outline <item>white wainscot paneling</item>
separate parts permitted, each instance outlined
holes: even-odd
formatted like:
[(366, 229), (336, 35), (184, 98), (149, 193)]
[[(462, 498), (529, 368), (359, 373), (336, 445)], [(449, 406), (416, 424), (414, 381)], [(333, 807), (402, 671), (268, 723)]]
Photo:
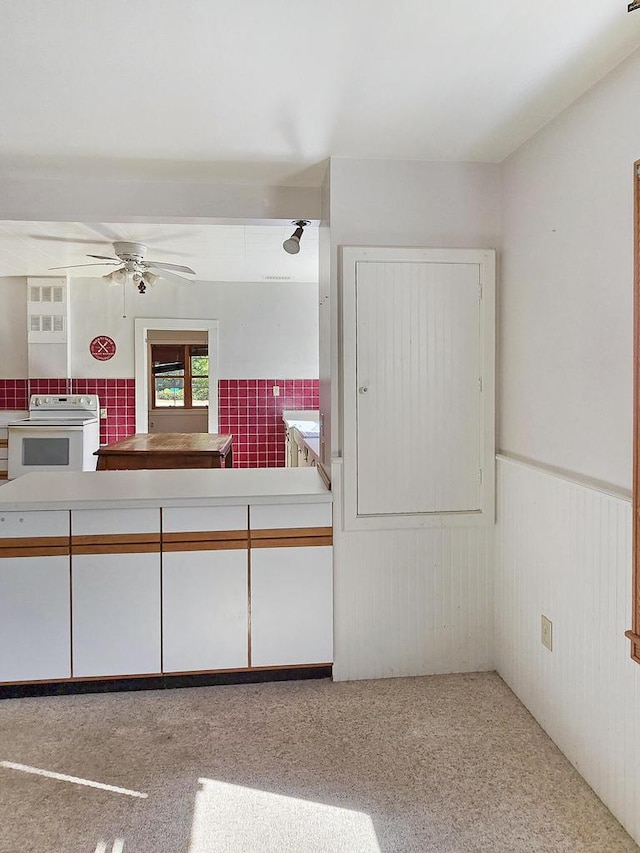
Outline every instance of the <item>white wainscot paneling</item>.
[(493, 670), (492, 651), (491, 561), (493, 529), (485, 527), (353, 532), (334, 530), (334, 679), (342, 680)]
[[(511, 460), (499, 459), (496, 546), (495, 653), (500, 674), (637, 842), (640, 841), (640, 667), (631, 660), (625, 632), (631, 625), (631, 501)], [(542, 613), (553, 621), (553, 652), (541, 646), (540, 625)]]

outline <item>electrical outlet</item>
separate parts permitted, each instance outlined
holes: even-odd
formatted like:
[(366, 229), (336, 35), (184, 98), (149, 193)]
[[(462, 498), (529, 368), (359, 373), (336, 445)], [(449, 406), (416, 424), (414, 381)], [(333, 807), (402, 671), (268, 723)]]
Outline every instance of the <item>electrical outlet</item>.
[(107, 409), (105, 408), (101, 408), (100, 411), (100, 418), (102, 419), (106, 419), (107, 417)]
[(280, 395), (280, 388), (278, 385), (274, 385), (273, 387), (272, 385), (272, 393), (274, 397), (276, 397)]
[(552, 622), (546, 616), (542, 615), (541, 618), (541, 643), (550, 651), (552, 651), (553, 642), (552, 631)]

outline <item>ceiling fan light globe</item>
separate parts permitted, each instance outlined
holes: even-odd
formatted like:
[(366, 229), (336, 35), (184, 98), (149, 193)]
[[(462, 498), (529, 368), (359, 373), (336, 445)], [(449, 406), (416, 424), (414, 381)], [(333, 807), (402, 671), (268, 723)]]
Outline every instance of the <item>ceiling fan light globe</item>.
[(144, 281), (147, 286), (152, 286), (159, 280), (160, 276), (149, 271), (145, 271), (142, 276), (142, 280)]

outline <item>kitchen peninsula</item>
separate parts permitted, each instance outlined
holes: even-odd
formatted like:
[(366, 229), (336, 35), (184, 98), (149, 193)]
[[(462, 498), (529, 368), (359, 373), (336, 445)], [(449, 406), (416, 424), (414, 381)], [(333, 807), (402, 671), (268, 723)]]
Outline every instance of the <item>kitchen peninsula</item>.
[(332, 496), (315, 468), (231, 469), (214, 470), (162, 470), (38, 473), (27, 474), (0, 488), (0, 696), (96, 689), (127, 689), (331, 674), (332, 656)]

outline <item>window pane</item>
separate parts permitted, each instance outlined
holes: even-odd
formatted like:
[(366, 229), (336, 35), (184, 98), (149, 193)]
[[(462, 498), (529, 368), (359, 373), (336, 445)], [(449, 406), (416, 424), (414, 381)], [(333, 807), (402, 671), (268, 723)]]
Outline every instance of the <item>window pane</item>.
[(209, 401), (209, 388), (208, 377), (194, 377), (192, 380), (192, 404), (194, 407), (199, 406), (207, 406)]
[(164, 406), (184, 406), (184, 379), (173, 377), (156, 378), (154, 381), (155, 391), (155, 406), (159, 407)]
[(207, 355), (194, 355), (192, 351), (191, 360), (191, 368), (192, 376), (208, 376), (209, 370), (209, 360)]
[(184, 375), (184, 347), (165, 345), (152, 345), (152, 352), (153, 372), (154, 376), (170, 374), (177, 375)]

